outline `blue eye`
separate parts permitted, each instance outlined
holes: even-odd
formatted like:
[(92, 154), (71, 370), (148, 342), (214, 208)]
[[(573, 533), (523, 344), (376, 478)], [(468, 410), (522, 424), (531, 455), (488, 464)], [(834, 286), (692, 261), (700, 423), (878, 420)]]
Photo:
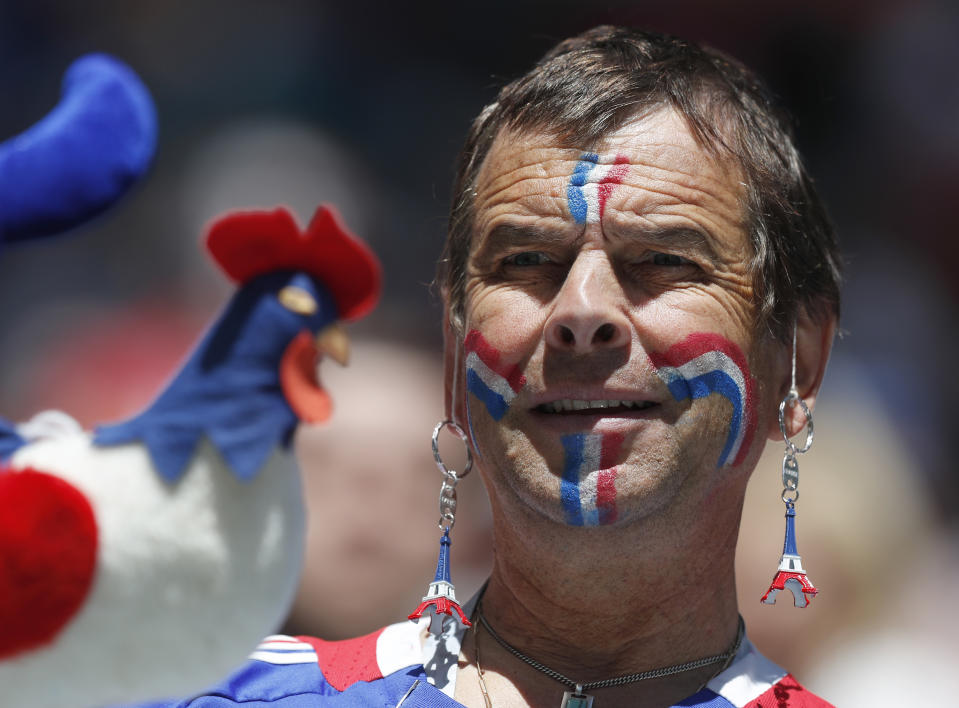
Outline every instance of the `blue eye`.
[(658, 253), (654, 253), (651, 260), (654, 265), (661, 266), (670, 266), (674, 267), (688, 265), (692, 262), (682, 257), (674, 254)]
[(551, 262), (551, 259), (545, 254), (541, 252), (530, 251), (513, 254), (503, 260), (507, 265), (524, 266), (531, 266), (542, 265)]

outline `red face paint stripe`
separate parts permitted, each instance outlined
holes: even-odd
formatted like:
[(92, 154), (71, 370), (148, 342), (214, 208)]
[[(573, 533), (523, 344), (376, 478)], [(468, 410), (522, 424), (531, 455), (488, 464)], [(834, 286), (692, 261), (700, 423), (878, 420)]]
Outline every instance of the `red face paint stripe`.
[(658, 368), (665, 366), (678, 366), (709, 351), (719, 351), (727, 355), (745, 373), (748, 369), (745, 358), (738, 346), (729, 340), (715, 333), (698, 332), (691, 334), (680, 342), (670, 347), (667, 351), (662, 353), (650, 352), (649, 357), (654, 366)]
[(599, 472), (597, 483), (597, 495), (596, 502), (599, 513), (599, 521), (600, 525), (609, 524), (616, 520), (618, 514), (616, 502), (616, 491), (615, 482), (618, 472), (616, 466), (609, 469), (604, 469)]
[(625, 155), (617, 154), (614, 160), (614, 165), (598, 185), (599, 216), (602, 218), (607, 200), (618, 185), (621, 184), (627, 173), (629, 168), (629, 160)]
[(525, 384), (525, 377), (518, 365), (505, 365), (501, 363), (501, 353), (491, 345), (478, 330), (471, 330), (467, 335), (464, 342), (464, 347), (467, 352), (475, 352), (491, 371), (504, 378), (514, 392), (518, 392)]
[(619, 455), (624, 439), (624, 434), (617, 432), (603, 434), (602, 438), (600, 460), (600, 469), (606, 469), (614, 467)]

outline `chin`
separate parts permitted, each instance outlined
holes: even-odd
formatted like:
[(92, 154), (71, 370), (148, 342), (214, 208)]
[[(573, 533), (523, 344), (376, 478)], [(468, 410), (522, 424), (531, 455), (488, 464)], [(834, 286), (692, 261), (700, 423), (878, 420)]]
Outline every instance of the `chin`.
[(571, 528), (586, 529), (604, 527), (622, 527), (655, 517), (682, 493), (687, 476), (671, 464), (667, 470), (660, 466), (625, 463), (609, 469), (589, 471), (575, 482), (563, 464), (549, 464), (542, 457), (529, 455), (530, 446), (525, 447), (527, 454), (521, 457), (507, 458), (498, 464), (487, 457), (483, 466), (493, 470), (492, 474), (486, 469), (483, 473), (494, 502), (494, 515), (498, 509), (513, 519), (522, 517), (529, 522), (539, 521)]

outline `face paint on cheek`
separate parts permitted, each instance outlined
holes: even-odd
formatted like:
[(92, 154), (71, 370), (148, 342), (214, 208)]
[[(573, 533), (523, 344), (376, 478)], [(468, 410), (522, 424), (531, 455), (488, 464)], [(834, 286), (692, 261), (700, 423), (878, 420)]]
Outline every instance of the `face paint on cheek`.
[(755, 383), (749, 372), (745, 357), (736, 344), (716, 334), (694, 333), (662, 354), (650, 353), (650, 360), (676, 401), (692, 400), (718, 394), (728, 399), (733, 408), (727, 438), (716, 466), (741, 464), (749, 450), (756, 427), (755, 404)]
[(613, 464), (618, 457), (623, 441), (622, 434), (581, 434), (561, 436), (564, 452), (564, 465), (561, 483), (561, 499), (568, 524), (578, 526), (595, 526), (613, 523), (617, 517), (615, 480), (617, 475), (617, 469)]
[(467, 353), (466, 362), (467, 390), (481, 401), (492, 418), (497, 422), (503, 418), (517, 394), (525, 384), (525, 379), (518, 365), (503, 364), (501, 353), (489, 344), (478, 330), (472, 330), (467, 334), (464, 344), (464, 349)]
[(595, 153), (584, 153), (575, 167), (567, 191), (568, 208), (577, 223), (596, 223), (602, 218), (607, 200), (614, 190), (623, 180), (628, 172), (629, 162), (625, 155), (599, 155)]

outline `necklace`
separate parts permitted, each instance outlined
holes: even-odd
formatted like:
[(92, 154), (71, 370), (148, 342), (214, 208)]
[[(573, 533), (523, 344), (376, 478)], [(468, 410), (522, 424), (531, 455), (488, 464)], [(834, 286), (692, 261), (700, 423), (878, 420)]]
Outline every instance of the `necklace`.
[[(717, 674), (726, 669), (738, 652), (744, 637), (744, 620), (739, 616), (737, 635), (731, 646), (723, 653), (679, 664), (597, 681), (579, 682), (572, 679), (526, 655), (511, 645), (492, 628), (482, 612), (481, 603), (477, 603), (475, 615), (486, 630), (504, 649), (533, 668), (572, 689), (564, 692), (561, 708), (591, 708), (595, 696), (584, 693), (588, 690), (619, 686), (654, 678), (664, 677), (719, 663), (723, 663)], [(477, 666), (486, 705), (491, 706), (482, 670)], [(474, 644), (478, 646), (474, 635)]]

